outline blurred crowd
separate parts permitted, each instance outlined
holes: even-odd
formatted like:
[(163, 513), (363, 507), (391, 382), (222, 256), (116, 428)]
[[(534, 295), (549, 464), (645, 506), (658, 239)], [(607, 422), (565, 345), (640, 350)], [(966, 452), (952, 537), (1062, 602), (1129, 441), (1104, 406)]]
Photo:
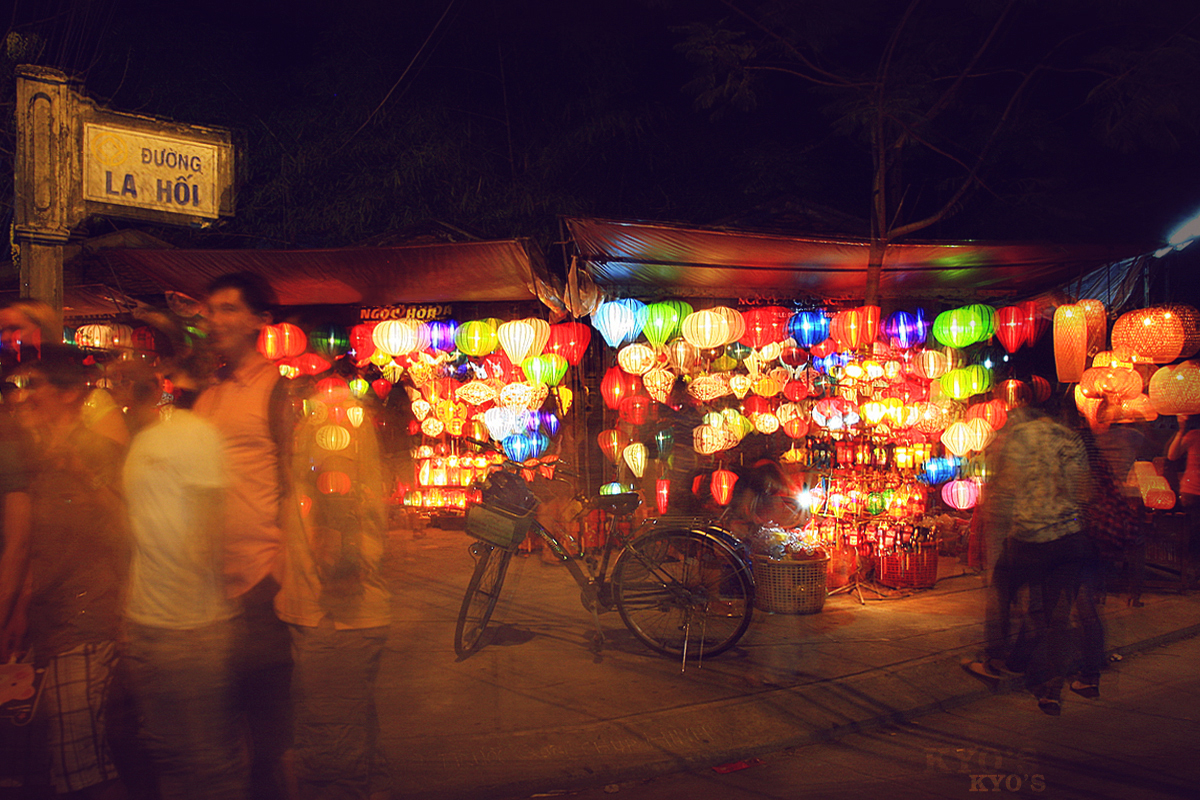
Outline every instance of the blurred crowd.
[(281, 379), (278, 369), (257, 352), (258, 335), (277, 310), (272, 290), (259, 276), (239, 273), (218, 277), (209, 287), (204, 317), (187, 321), (159, 309), (134, 312), (158, 331), (156, 352), (105, 356), (62, 345), (62, 323), (47, 305), (19, 300), (0, 310), (3, 401), (0, 405), (0, 670), (0, 797), (177, 798), (386, 798), (391, 779), (379, 746), (373, 692), (390, 617), (390, 595), (380, 573), (385, 531), (384, 488), (374, 424), (342, 425), (353, 398), (311, 394), (314, 387)]

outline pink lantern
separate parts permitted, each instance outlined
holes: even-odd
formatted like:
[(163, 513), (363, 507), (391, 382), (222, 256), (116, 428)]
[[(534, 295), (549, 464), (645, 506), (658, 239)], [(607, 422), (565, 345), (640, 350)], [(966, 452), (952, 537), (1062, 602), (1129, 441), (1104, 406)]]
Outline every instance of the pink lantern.
[(946, 483), (941, 490), (941, 496), (944, 501), (953, 508), (960, 510), (964, 510), (972, 508), (977, 504), (979, 496), (979, 487), (973, 480), (954, 480)]

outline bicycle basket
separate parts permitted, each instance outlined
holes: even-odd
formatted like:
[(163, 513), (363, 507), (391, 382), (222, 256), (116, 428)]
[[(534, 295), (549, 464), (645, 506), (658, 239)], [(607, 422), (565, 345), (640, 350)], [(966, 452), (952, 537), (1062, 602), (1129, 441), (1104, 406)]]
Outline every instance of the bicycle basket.
[(523, 515), (535, 509), (538, 502), (530, 490), (528, 484), (519, 476), (510, 472), (498, 471), (489, 475), (481, 492), (484, 504), (493, 507), (497, 506), (514, 513)]
[(470, 535), (505, 549), (515, 549), (525, 538), (533, 522), (533, 513), (520, 514), (514, 513), (497, 506), (487, 505), (473, 505), (468, 507), (465, 522), (465, 530)]

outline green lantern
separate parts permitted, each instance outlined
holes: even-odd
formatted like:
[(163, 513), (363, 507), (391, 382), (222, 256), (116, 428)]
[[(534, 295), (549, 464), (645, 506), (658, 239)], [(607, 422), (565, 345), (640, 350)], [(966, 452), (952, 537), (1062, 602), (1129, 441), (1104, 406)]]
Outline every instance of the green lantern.
[(521, 368), (528, 382), (537, 385), (546, 385), (551, 371), (551, 365), (542, 355), (525, 358), (521, 363)]
[(672, 451), (674, 444), (674, 428), (665, 428), (658, 431), (655, 435), (655, 441), (659, 458), (667, 457)]
[(726, 345), (725, 350), (725, 355), (739, 362), (752, 352), (752, 348), (744, 344), (740, 342), (732, 342)]
[(370, 390), (370, 382), (361, 377), (357, 377), (350, 380), (348, 384), (351, 394), (355, 397), (360, 399), (366, 395)]
[(465, 323), (458, 328), (455, 335), (455, 344), (458, 350), (469, 356), (484, 356), (494, 351), (499, 343), (495, 327), (490, 324), (488, 320), (479, 320)]
[(334, 324), (328, 324), (315, 327), (309, 332), (308, 338), (309, 345), (313, 352), (330, 361), (335, 360), (349, 350), (350, 345), (348, 332), (344, 327)]
[(935, 318), (932, 331), (936, 340), (943, 345), (958, 348), (962, 348), (977, 341), (976, 336), (981, 324), (974, 314), (966, 308), (959, 308), (943, 312)]
[[(646, 321), (642, 331), (648, 341), (656, 348), (661, 348), (670, 338), (678, 333), (683, 318), (688, 314), (692, 313), (690, 306), (679, 301), (666, 301), (646, 305)], [(687, 308), (685, 313), (680, 306)]]
[(714, 359), (713, 359), (710, 365), (713, 372), (726, 372), (731, 371), (738, 366), (738, 360), (726, 354), (724, 354)]
[(866, 511), (870, 514), (874, 515), (882, 513), (886, 508), (886, 501), (882, 493), (878, 492), (870, 492), (867, 496), (865, 506)]

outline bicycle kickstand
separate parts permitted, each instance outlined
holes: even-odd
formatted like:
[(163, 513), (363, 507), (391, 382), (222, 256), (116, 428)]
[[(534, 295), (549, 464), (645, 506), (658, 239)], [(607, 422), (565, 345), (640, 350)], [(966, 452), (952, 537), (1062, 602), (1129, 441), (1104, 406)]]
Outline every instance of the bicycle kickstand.
[(605, 637), (600, 623), (598, 607), (598, 602), (593, 602), (591, 610), (595, 626), (596, 634), (594, 642), (595, 651), (598, 655), (602, 651), (605, 643)]

